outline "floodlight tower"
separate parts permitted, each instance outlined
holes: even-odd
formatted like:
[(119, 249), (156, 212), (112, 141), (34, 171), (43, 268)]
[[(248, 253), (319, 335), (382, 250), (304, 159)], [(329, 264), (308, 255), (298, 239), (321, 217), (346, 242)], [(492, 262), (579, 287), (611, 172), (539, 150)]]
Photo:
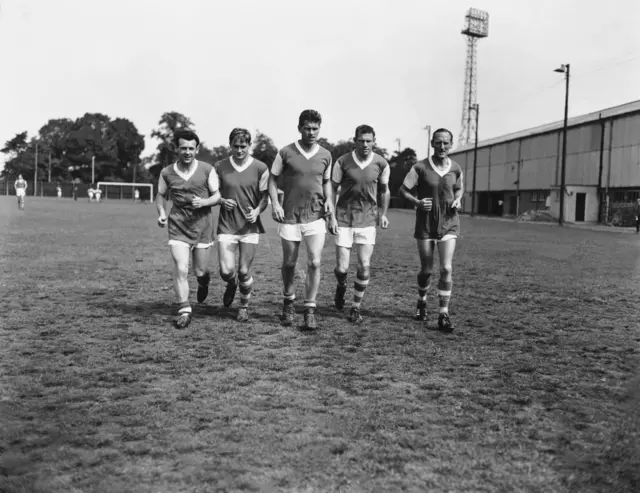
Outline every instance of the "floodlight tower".
[(477, 43), (480, 38), (484, 38), (488, 36), (489, 17), (488, 13), (471, 7), (467, 12), (465, 18), (465, 27), (461, 33), (467, 37), (467, 48), (464, 90), (461, 129), (458, 144), (460, 146), (475, 142), (475, 120), (472, 116), (472, 112), (477, 98)]

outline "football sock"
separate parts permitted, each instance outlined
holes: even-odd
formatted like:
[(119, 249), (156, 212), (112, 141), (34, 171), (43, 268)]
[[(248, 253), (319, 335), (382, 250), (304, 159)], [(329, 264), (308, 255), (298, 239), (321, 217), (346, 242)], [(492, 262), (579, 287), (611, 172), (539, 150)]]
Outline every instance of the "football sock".
[(348, 272), (341, 273), (336, 269), (334, 269), (334, 272), (338, 285), (342, 286), (346, 285), (347, 282)]
[(357, 272), (357, 276), (354, 282), (354, 295), (352, 307), (356, 308), (360, 308), (361, 303), (367, 286), (369, 283), (369, 276), (365, 276), (365, 275)]
[(417, 277), (418, 285), (418, 300), (426, 303), (427, 299), (427, 294), (430, 286), (431, 278), (431, 273), (426, 273), (420, 272)]
[(295, 294), (285, 294), (287, 293), (283, 294), (284, 302), (285, 305), (293, 304), (293, 303), (295, 300)]
[(310, 309), (314, 309), (316, 308), (316, 304), (315, 300), (305, 300), (304, 303), (304, 308), (305, 310)]
[(439, 309), (439, 313), (448, 313), (448, 308), (451, 295), (452, 287), (453, 282), (446, 282), (441, 279), (438, 284)]
[(239, 275), (239, 280), (240, 302), (240, 307), (247, 307), (252, 293), (253, 280), (253, 276), (245, 276)]
[(201, 276), (196, 276), (197, 281), (200, 286), (205, 286), (209, 285), (210, 281), (210, 275), (211, 274), (207, 273)]
[(186, 313), (191, 313), (192, 309), (189, 302), (185, 301), (178, 304), (178, 315), (180, 315)]
[(236, 285), (237, 281), (237, 280), (235, 272), (225, 274), (221, 272), (220, 275), (222, 280), (228, 284)]

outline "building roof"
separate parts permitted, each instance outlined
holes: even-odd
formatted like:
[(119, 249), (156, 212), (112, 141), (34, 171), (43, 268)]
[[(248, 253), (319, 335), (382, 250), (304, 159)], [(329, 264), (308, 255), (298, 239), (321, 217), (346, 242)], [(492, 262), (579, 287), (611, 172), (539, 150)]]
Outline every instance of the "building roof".
[[(573, 127), (596, 121), (601, 118), (606, 119), (612, 117), (640, 111), (640, 100), (635, 101), (590, 113), (568, 119), (568, 127)], [(487, 147), (493, 145), (551, 132), (563, 128), (564, 120), (560, 120), (552, 123), (546, 124), (484, 140), (478, 141), (478, 148)], [(474, 148), (474, 144), (468, 144), (455, 149), (450, 154), (456, 154)]]

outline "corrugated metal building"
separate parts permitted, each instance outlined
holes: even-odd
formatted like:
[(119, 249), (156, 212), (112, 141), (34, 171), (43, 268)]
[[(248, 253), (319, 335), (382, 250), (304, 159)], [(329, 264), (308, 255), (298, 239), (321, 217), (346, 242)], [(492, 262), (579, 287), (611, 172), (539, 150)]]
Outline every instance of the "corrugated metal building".
[[(640, 100), (627, 104), (568, 119), (566, 174), (565, 219), (569, 222), (615, 222), (615, 213), (637, 199), (640, 192)], [(559, 212), (559, 191), (562, 156), (563, 121), (549, 124), (478, 142), (475, 213), (481, 214), (515, 216), (530, 210), (550, 208), (557, 216)], [(451, 152), (451, 158), (459, 163), (465, 174), (465, 197), (463, 208), (464, 212), (471, 212), (471, 198), (474, 170), (474, 146), (466, 146)]]

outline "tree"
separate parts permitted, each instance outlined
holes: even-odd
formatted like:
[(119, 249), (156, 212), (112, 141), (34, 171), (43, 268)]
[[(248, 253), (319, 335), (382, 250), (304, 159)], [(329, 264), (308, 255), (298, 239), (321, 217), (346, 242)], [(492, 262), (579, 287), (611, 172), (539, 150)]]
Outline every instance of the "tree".
[(3, 176), (12, 179), (17, 178), (18, 174), (23, 174), (24, 178), (28, 180), (33, 177), (34, 162), (35, 156), (28, 152), (30, 144), (28, 140), (27, 131), (16, 134), (13, 138), (5, 142), (5, 146), (0, 152), (9, 155), (1, 174)]
[(193, 130), (194, 125), (191, 119), (180, 113), (175, 112), (167, 112), (162, 115), (158, 123), (159, 126), (151, 132), (151, 137), (161, 140), (157, 146), (153, 161), (153, 165), (149, 167), (149, 171), (156, 177), (159, 176), (161, 170), (168, 165), (177, 159), (177, 154), (173, 142), (173, 138), (176, 131), (182, 129)]
[(212, 148), (208, 148), (205, 143), (200, 143), (200, 149), (197, 155), (197, 159), (208, 163), (213, 165), (215, 163), (228, 157), (230, 154), (229, 148), (226, 146), (217, 146)]
[(253, 157), (265, 163), (270, 169), (277, 154), (278, 150), (271, 138), (257, 130), (257, 133), (255, 139), (253, 151), (252, 153)]
[(407, 174), (411, 168), (417, 161), (417, 153), (411, 148), (405, 148), (403, 151), (394, 153), (394, 155), (389, 161), (391, 167), (390, 171), (389, 188), (391, 194), (395, 201), (394, 205), (405, 208), (408, 205), (404, 199), (404, 198), (398, 196), (399, 190)]
[(111, 124), (115, 135), (116, 143), (115, 141), (116, 158), (119, 165), (119, 171), (116, 175), (117, 178), (125, 178), (129, 181), (139, 181), (137, 175), (139, 171), (140, 155), (145, 148), (144, 138), (138, 131), (134, 124), (130, 120), (123, 118), (116, 118)]
[(67, 118), (60, 119), (51, 119), (44, 125), (40, 129), (38, 133), (40, 142), (42, 146), (41, 151), (47, 159), (47, 179), (50, 175), (53, 179), (66, 179), (68, 175), (68, 163), (64, 156), (65, 152), (65, 142), (73, 126), (73, 121)]

